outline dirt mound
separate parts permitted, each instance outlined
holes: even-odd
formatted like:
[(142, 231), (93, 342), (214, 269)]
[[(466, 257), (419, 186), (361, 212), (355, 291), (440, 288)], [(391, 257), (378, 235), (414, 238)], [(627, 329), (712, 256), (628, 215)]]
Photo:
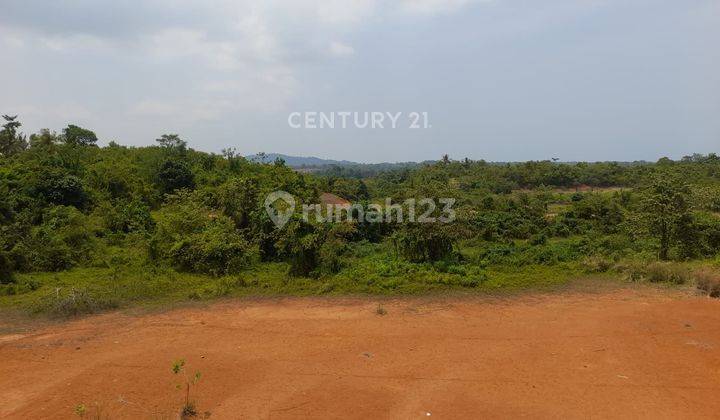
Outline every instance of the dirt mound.
[(383, 302), (386, 315), (379, 315), (376, 300), (291, 299), (255, 302), (242, 301), (141, 316), (109, 314), (51, 326), (29, 334), (0, 337), (0, 418), (76, 418), (75, 407), (82, 402), (92, 414), (95, 403), (111, 418), (177, 418), (184, 398), (171, 371), (173, 360), (186, 358), (189, 371), (199, 370), (203, 376), (193, 392), (201, 416), (208, 412), (212, 418), (381, 418), (582, 417), (669, 418), (718, 416), (720, 403), (720, 301), (649, 290), (623, 290), (592, 294), (568, 294), (500, 299), (414, 299)]

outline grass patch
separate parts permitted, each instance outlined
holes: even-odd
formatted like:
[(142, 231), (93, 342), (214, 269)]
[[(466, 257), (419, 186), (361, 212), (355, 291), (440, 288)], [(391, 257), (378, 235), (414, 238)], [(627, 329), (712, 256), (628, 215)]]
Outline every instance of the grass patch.
[(0, 295), (0, 310), (20, 310), (28, 313), (64, 317), (88, 314), (135, 305), (163, 305), (189, 301), (205, 301), (225, 297), (341, 295), (412, 295), (455, 290), (473, 293), (503, 289), (514, 289), (562, 284), (583, 272), (580, 268), (568, 265), (483, 268), (470, 264), (451, 263), (435, 264), (411, 264), (383, 254), (354, 259), (338, 274), (319, 278), (291, 277), (287, 275), (288, 266), (282, 263), (260, 264), (233, 276), (216, 277), (165, 270), (144, 271), (138, 268), (80, 268), (58, 273), (19, 274), (17, 284), (10, 285), (18, 290)]
[(614, 270), (622, 275), (627, 280), (638, 282), (639, 281), (645, 281), (653, 283), (665, 283), (677, 285), (685, 284), (691, 281), (693, 277), (692, 272), (691, 265), (686, 263), (670, 262), (662, 262), (629, 261), (622, 262), (614, 266)]
[(94, 292), (88, 289), (79, 289), (72, 287), (67, 291), (57, 288), (54, 295), (45, 296), (37, 302), (36, 306), (33, 308), (33, 312), (40, 312), (63, 317), (67, 317), (100, 312), (106, 310), (117, 308), (119, 304), (114, 297), (102, 292)]
[[(341, 269), (338, 273), (317, 278), (288, 276), (288, 265), (284, 263), (268, 263), (256, 264), (236, 274), (217, 277), (176, 271), (172, 269), (148, 267), (141, 264), (115, 265), (109, 264), (102, 267), (78, 268), (57, 273), (17, 274), (16, 282), (0, 287), (0, 312), (22, 312), (60, 317), (74, 316), (137, 305), (165, 305), (191, 301), (207, 301), (225, 297), (302, 296), (325, 295), (336, 296), (359, 295), (395, 296), (442, 293), (452, 291), (467, 294), (485, 294), (499, 291), (548, 290), (586, 276), (623, 276), (627, 279), (680, 284), (691, 280), (691, 267), (683, 264), (635, 262), (619, 264), (608, 258), (573, 258), (581, 254), (577, 239), (571, 238), (564, 241), (553, 241), (544, 246), (531, 249), (522, 244), (502, 246), (495, 244), (462, 248), (462, 254), (452, 260), (429, 263), (411, 263), (397, 258), (388, 244), (357, 243), (349, 251), (339, 256)], [(701, 284), (710, 291), (715, 290), (708, 279)]]

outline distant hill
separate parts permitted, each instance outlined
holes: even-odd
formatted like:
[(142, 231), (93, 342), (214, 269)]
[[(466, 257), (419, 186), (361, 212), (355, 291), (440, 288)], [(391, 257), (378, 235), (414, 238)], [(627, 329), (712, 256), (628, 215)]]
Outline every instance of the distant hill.
[(278, 158), (284, 160), (287, 165), (294, 168), (300, 168), (309, 167), (313, 168), (333, 165), (342, 166), (348, 166), (361, 165), (361, 163), (344, 160), (340, 160), (324, 159), (316, 157), (309, 157), (293, 156), (275, 153), (269, 153), (262, 155), (257, 154), (248, 156), (245, 157), (249, 160), (261, 162), (273, 162)]
[(278, 158), (283, 159), (286, 165), (294, 169), (299, 172), (314, 173), (320, 175), (349, 178), (362, 178), (376, 175), (381, 172), (407, 169), (419, 166), (425, 164), (434, 163), (434, 161), (427, 161), (419, 163), (415, 162), (379, 163), (361, 163), (344, 160), (340, 160), (324, 159), (316, 157), (301, 157), (274, 153), (247, 155), (246, 159), (253, 161), (260, 162), (272, 163)]

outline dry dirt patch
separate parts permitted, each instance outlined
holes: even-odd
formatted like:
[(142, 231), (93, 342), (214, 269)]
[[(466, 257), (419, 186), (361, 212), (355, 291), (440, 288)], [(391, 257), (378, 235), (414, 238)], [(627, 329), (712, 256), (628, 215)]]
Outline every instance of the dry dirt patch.
[(174, 359), (182, 358), (204, 375), (194, 391), (200, 413), (210, 412), (211, 418), (396, 418), (565, 417), (605, 417), (644, 418), (714, 417), (720, 408), (720, 301), (657, 290), (624, 289), (594, 293), (579, 292), (494, 299), (407, 299), (382, 302), (387, 314), (377, 315), (378, 302), (367, 299), (287, 299), (255, 302), (239, 301), (133, 317), (117, 313), (87, 318), (21, 334), (0, 336), (0, 418), (75, 418), (75, 405), (82, 403), (90, 409), (96, 403), (112, 418), (176, 418), (183, 401), (170, 368)]

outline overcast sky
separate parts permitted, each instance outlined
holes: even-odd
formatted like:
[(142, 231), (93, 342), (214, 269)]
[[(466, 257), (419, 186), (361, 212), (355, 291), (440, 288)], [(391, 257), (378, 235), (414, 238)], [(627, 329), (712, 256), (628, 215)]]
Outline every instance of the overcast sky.
[[(19, 114), (26, 134), (44, 127), (59, 130), (70, 122), (95, 130), (104, 144), (111, 140), (130, 145), (149, 145), (162, 133), (178, 133), (197, 149), (216, 152), (234, 146), (240, 153), (273, 152), (368, 162), (436, 159), (446, 153), (455, 159), (519, 160), (559, 158), (563, 160), (634, 160), (720, 151), (720, 0), (287, 0), (144, 0), (135, 2), (110, 0), (1, 0), (0, 11), (0, 113)], [(377, 111), (404, 112), (397, 129), (293, 129), (287, 124), (290, 112)], [(432, 129), (408, 129), (407, 113), (427, 111)]]

